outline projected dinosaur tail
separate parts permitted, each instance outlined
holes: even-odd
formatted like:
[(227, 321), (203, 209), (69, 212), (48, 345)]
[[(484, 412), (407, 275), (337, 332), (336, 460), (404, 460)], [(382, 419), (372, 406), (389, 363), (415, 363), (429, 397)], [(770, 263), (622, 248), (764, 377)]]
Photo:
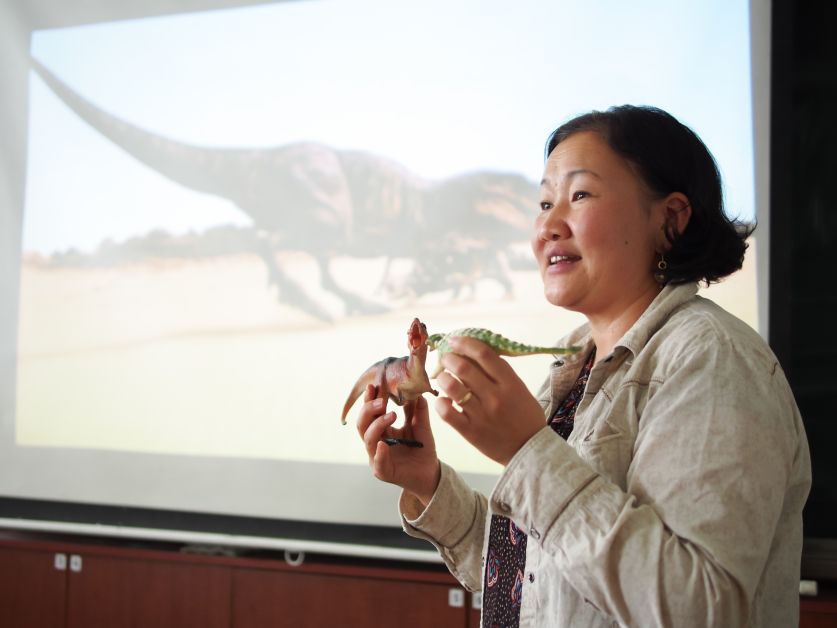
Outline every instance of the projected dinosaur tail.
[(37, 60), (33, 59), (32, 66), (36, 73), (59, 98), (66, 105), (88, 124), (139, 161), (170, 179), (194, 190), (224, 196), (223, 182), (241, 161), (239, 154), (245, 151), (208, 149), (170, 139), (150, 132), (108, 113), (82, 97)]

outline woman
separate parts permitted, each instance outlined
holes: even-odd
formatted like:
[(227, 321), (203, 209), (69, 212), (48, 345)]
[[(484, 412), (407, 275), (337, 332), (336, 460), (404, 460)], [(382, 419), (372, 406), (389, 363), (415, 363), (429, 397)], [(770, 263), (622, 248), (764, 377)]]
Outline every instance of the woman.
[[(748, 233), (724, 216), (720, 180), (713, 158), (697, 136), (665, 112), (652, 108), (626, 106), (580, 116), (557, 129), (550, 137), (532, 243), (549, 303), (584, 314), (588, 322), (560, 342), (584, 347), (578, 355), (555, 364), (537, 399), (506, 363), (478, 341), (459, 337), (443, 363), (436, 409), (468, 442), (505, 467), (489, 498), (472, 491), (451, 468), (437, 460), (424, 399), (409, 426), (392, 428), (396, 415), (368, 388), (358, 423), (375, 477), (403, 487), (400, 507), (406, 532), (434, 543), (451, 572), (471, 591), (483, 591), (483, 626), (790, 626), (798, 623), (798, 587), (802, 534), (801, 512), (810, 486), (810, 468), (805, 431), (786, 379), (766, 343), (745, 324), (696, 293), (698, 281), (717, 281), (741, 267)], [(425, 448), (388, 447), (380, 441), (388, 435), (423, 440)]]

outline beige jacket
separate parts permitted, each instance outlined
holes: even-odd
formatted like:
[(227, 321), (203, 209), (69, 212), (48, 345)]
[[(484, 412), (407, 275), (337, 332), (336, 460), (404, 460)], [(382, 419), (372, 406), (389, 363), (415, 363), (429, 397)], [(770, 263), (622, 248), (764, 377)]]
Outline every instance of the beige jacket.
[[(452, 573), (471, 591), (481, 591), (489, 515), (508, 515), (528, 536), (520, 626), (553, 627), (781, 627), (798, 626), (798, 590), (802, 536), (802, 509), (810, 488), (810, 458), (804, 428), (785, 376), (768, 346), (752, 329), (708, 300), (696, 296), (696, 285), (666, 287), (612, 351), (595, 364), (576, 413), (574, 430), (566, 443), (547, 426), (530, 439), (508, 464), (488, 499), (469, 488), (451, 468), (443, 464), (441, 483), (426, 510), (406, 492), (399, 503), (406, 532), (434, 543)], [(539, 397), (548, 417), (574, 383), (588, 352), (584, 351), (562, 364), (556, 363)], [(561, 341), (593, 348), (586, 325)]]

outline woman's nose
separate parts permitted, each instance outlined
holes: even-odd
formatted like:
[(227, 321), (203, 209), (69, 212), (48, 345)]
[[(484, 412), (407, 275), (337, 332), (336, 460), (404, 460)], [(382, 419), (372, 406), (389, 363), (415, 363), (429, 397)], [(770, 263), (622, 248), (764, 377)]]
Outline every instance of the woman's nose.
[(539, 226), (539, 237), (544, 241), (553, 241), (561, 239), (566, 239), (570, 234), (569, 226), (556, 208), (552, 208), (543, 219)]

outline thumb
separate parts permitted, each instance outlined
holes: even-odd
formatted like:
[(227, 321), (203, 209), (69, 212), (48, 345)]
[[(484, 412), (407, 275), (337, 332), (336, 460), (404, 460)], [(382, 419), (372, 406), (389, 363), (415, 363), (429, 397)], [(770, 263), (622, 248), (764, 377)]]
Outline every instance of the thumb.
[(377, 479), (384, 482), (393, 483), (393, 478), (391, 474), (392, 470), (392, 462), (390, 458), (390, 447), (382, 441), (378, 441), (371, 465), (373, 476)]

